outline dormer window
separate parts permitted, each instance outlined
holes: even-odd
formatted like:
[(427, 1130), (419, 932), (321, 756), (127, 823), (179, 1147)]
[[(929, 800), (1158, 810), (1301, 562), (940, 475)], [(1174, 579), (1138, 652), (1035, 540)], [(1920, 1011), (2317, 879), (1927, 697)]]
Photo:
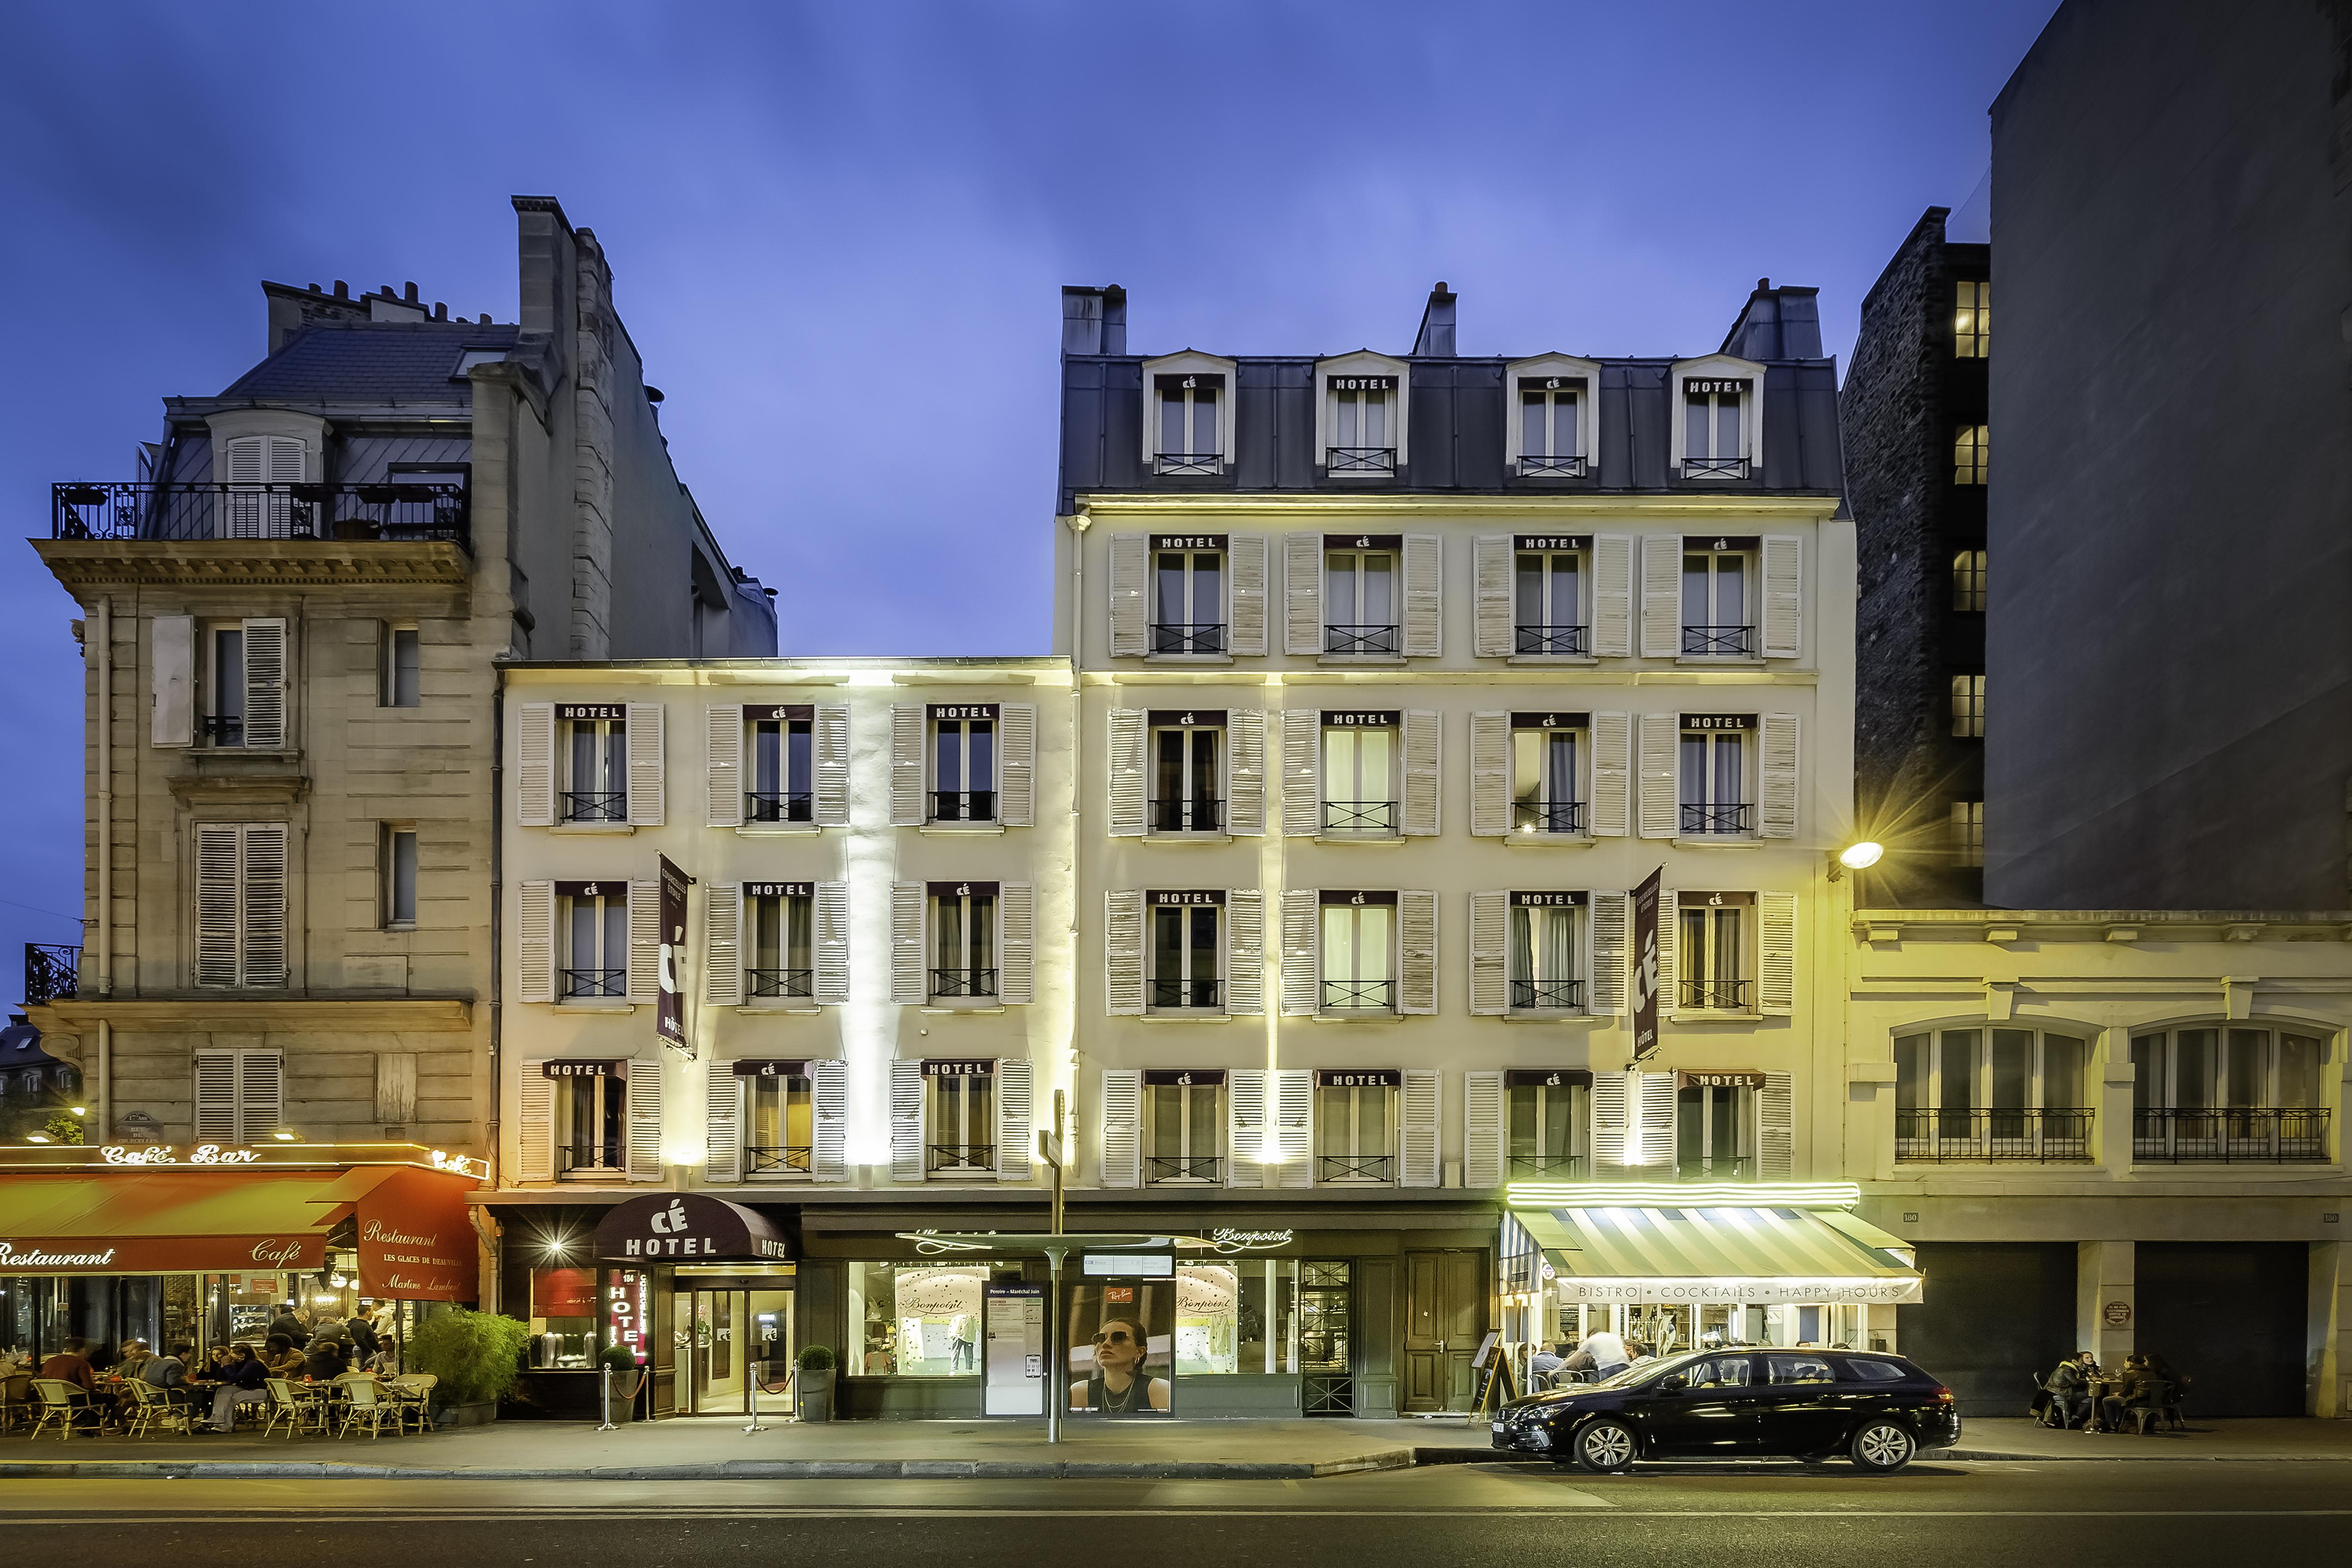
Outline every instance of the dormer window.
[(1519, 382), (1520, 474), (1582, 477), (1586, 471), (1586, 446), (1581, 422), (1586, 402), (1586, 383), (1582, 378), (1556, 377), (1525, 378)]
[(1223, 465), (1223, 419), (1225, 378), (1213, 373), (1160, 374), (1153, 378), (1157, 414), (1156, 471), (1164, 475), (1213, 475), (1221, 472)]
[(1748, 475), (1744, 417), (1750, 384), (1745, 381), (1686, 378), (1682, 385), (1685, 437), (1682, 476), (1699, 478), (1745, 478)]
[(1326, 450), (1326, 467), (1330, 474), (1391, 474), (1396, 466), (1395, 405), (1397, 377), (1372, 375), (1369, 376), (1331, 376), (1327, 382), (1329, 441)]

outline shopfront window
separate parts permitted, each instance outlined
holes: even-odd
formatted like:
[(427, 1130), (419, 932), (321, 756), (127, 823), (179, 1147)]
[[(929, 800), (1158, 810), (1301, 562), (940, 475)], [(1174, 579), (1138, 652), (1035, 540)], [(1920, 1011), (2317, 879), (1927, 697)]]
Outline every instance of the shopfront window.
[(1294, 1260), (1259, 1258), (1178, 1265), (1173, 1364), (1178, 1379), (1204, 1375), (1296, 1374), (1299, 1370), (1297, 1321), (1297, 1263)]
[(1013, 1281), (1020, 1278), (1017, 1266), (982, 1263), (923, 1264), (852, 1262), (849, 1266), (849, 1309), (852, 1321), (861, 1324), (859, 1345), (848, 1369), (855, 1375), (933, 1377), (977, 1375), (985, 1288), (993, 1274)]
[(593, 1268), (534, 1268), (530, 1272), (530, 1325), (532, 1338), (528, 1357), (530, 1367), (541, 1369), (590, 1369), (596, 1347), (597, 1278)]

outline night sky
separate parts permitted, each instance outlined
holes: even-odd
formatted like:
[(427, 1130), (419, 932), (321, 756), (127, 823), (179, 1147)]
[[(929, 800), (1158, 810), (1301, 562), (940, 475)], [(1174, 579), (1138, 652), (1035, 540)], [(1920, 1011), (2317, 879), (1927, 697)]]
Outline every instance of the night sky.
[[(656, 386), (675, 460), (735, 562), (778, 588), (784, 653), (1018, 654), (1047, 650), (1059, 285), (1118, 283), (1129, 289), (1130, 349), (1266, 354), (1406, 350), (1434, 280), (1458, 291), (1463, 353), (1693, 354), (1713, 350), (1758, 277), (1819, 287), (1830, 352), (1848, 353), (1863, 293), (1926, 205), (1956, 206), (1955, 237), (1984, 223), (1988, 107), (2056, 0), (1927, 4), (1109, 5), (530, 5), (15, 6), (0, 24), (0, 267), (8, 308), (0, 404), (0, 485), (16, 536), (46, 534), (52, 481), (133, 478), (135, 444), (158, 436), (163, 396), (214, 394), (262, 357), (262, 280), (419, 287), (424, 299), (510, 322), (517, 309), (512, 193), (551, 194), (607, 248), (620, 311)], [(77, 940), (82, 873), (80, 673), (68, 597), (23, 548), (0, 585), (0, 729), (9, 758), (0, 848), (0, 968), (13, 987), (20, 942)]]

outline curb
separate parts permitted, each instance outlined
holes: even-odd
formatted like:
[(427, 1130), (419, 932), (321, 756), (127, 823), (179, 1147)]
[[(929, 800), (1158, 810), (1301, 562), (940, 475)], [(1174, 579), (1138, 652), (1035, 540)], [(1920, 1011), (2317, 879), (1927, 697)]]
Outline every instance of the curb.
[(285, 1460), (0, 1461), (0, 1479), (241, 1479), (597, 1481), (604, 1480), (1083, 1479), (1202, 1480), (1297, 1479), (1408, 1468), (1416, 1462), (1415, 1450), (1396, 1448), (1318, 1463), (1226, 1461), (832, 1460), (799, 1461), (724, 1461), (713, 1464), (661, 1466), (602, 1466), (569, 1469), (492, 1468), (457, 1469)]

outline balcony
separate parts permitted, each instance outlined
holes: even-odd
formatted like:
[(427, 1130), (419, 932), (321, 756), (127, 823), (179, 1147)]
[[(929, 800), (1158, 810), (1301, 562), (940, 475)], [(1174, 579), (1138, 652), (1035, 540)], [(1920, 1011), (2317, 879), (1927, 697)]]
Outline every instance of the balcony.
[(1218, 832), (1223, 828), (1223, 801), (1213, 799), (1180, 799), (1156, 798), (1150, 802), (1150, 829), (1153, 833)]
[(958, 791), (936, 790), (929, 792), (928, 821), (948, 823), (961, 822), (989, 823), (995, 821), (996, 792), (992, 789)]
[(1175, 1184), (1215, 1184), (1223, 1179), (1223, 1159), (1213, 1155), (1149, 1155), (1145, 1159), (1146, 1181), (1152, 1185)]
[(1521, 833), (1582, 834), (1586, 830), (1585, 802), (1572, 800), (1555, 801), (1515, 801), (1512, 808), (1514, 831)]
[(1321, 984), (1320, 1011), (1328, 1012), (1393, 1012), (1395, 982), (1391, 980), (1327, 980)]
[(1728, 836), (1748, 834), (1751, 831), (1753, 807), (1751, 803), (1685, 804), (1680, 806), (1680, 834), (1689, 836)]
[(556, 1145), (554, 1149), (556, 1174), (562, 1179), (623, 1178), (625, 1175), (623, 1146), (617, 1139)]
[(1202, 622), (1192, 623), (1156, 622), (1150, 625), (1150, 649), (1154, 655), (1218, 655), (1226, 653), (1226, 624), (1223, 622)]
[(1397, 449), (1391, 446), (1334, 446), (1327, 448), (1326, 469), (1330, 476), (1346, 474), (1388, 476), (1394, 474)]
[(1508, 1156), (1507, 1180), (1583, 1180), (1590, 1175), (1589, 1156), (1579, 1155), (1526, 1155), (1515, 1154)]
[(996, 1150), (993, 1144), (927, 1144), (925, 1167), (928, 1174), (994, 1174)]
[(1388, 1155), (1324, 1155), (1318, 1157), (1318, 1181), (1324, 1183), (1394, 1184), (1395, 1157)]
[(2024, 1163), (2092, 1163), (2097, 1156), (2092, 1134), (2094, 1113), (2090, 1108), (2053, 1107), (1959, 1110), (1897, 1109), (1895, 1156), (1898, 1163), (1954, 1164)]
[(626, 968), (566, 968), (559, 970), (559, 996), (565, 999), (625, 999), (626, 993)]
[(997, 998), (999, 971), (995, 968), (934, 968), (929, 971), (929, 996), (936, 1000), (992, 1000)]
[(1325, 630), (1325, 652), (1329, 654), (1369, 656), (1393, 656), (1399, 653), (1398, 623), (1327, 623)]
[(814, 968), (751, 968), (746, 970), (749, 997), (753, 1000), (774, 998), (813, 998)]
[(78, 970), (82, 949), (79, 946), (26, 943), (25, 948), (24, 1003), (28, 1008), (78, 997)]
[(2133, 1160), (2138, 1163), (2277, 1164), (2326, 1162), (2330, 1111), (2320, 1108), (2232, 1107), (2209, 1109), (2136, 1108), (2133, 1113)]
[(627, 821), (626, 792), (623, 790), (560, 791), (558, 820), (566, 824), (620, 824)]
[(1744, 457), (1705, 457), (1686, 456), (1681, 462), (1681, 476), (1685, 479), (1745, 479), (1750, 476), (1750, 461)]
[(352, 485), (297, 484), (65, 483), (52, 486), (52, 538), (58, 539), (170, 541), (282, 539), (379, 542), (449, 541), (470, 550), (470, 507), (466, 489), (457, 486), (392, 483)]
[(1721, 979), (1692, 980), (1686, 979), (1675, 983), (1675, 1006), (1683, 1010), (1751, 1011), (1753, 982), (1747, 979)]
[(744, 1178), (808, 1176), (813, 1175), (813, 1145), (746, 1145), (743, 1149)]
[(1523, 454), (1517, 462), (1520, 476), (1536, 476), (1581, 478), (1588, 476), (1588, 458), (1582, 455), (1543, 455)]
[(1590, 653), (1589, 626), (1580, 625), (1514, 624), (1514, 651), (1518, 655), (1581, 656)]
[(746, 791), (744, 800), (744, 822), (752, 825), (805, 824), (814, 822), (814, 794), (809, 791)]
[(1343, 834), (1389, 835), (1395, 833), (1396, 802), (1392, 800), (1363, 801), (1327, 800), (1322, 803), (1321, 831), (1326, 833)]
[(1154, 978), (1150, 981), (1149, 1005), (1155, 1010), (1200, 1010), (1215, 1011), (1223, 1009), (1222, 982), (1215, 978)]
[(1681, 653), (1686, 656), (1753, 657), (1755, 651), (1755, 627), (1751, 625), (1685, 624), (1682, 628)]
[(1586, 982), (1580, 979), (1542, 980), (1514, 980), (1510, 982), (1511, 1008), (1515, 1010), (1582, 1011), (1585, 1005)]

